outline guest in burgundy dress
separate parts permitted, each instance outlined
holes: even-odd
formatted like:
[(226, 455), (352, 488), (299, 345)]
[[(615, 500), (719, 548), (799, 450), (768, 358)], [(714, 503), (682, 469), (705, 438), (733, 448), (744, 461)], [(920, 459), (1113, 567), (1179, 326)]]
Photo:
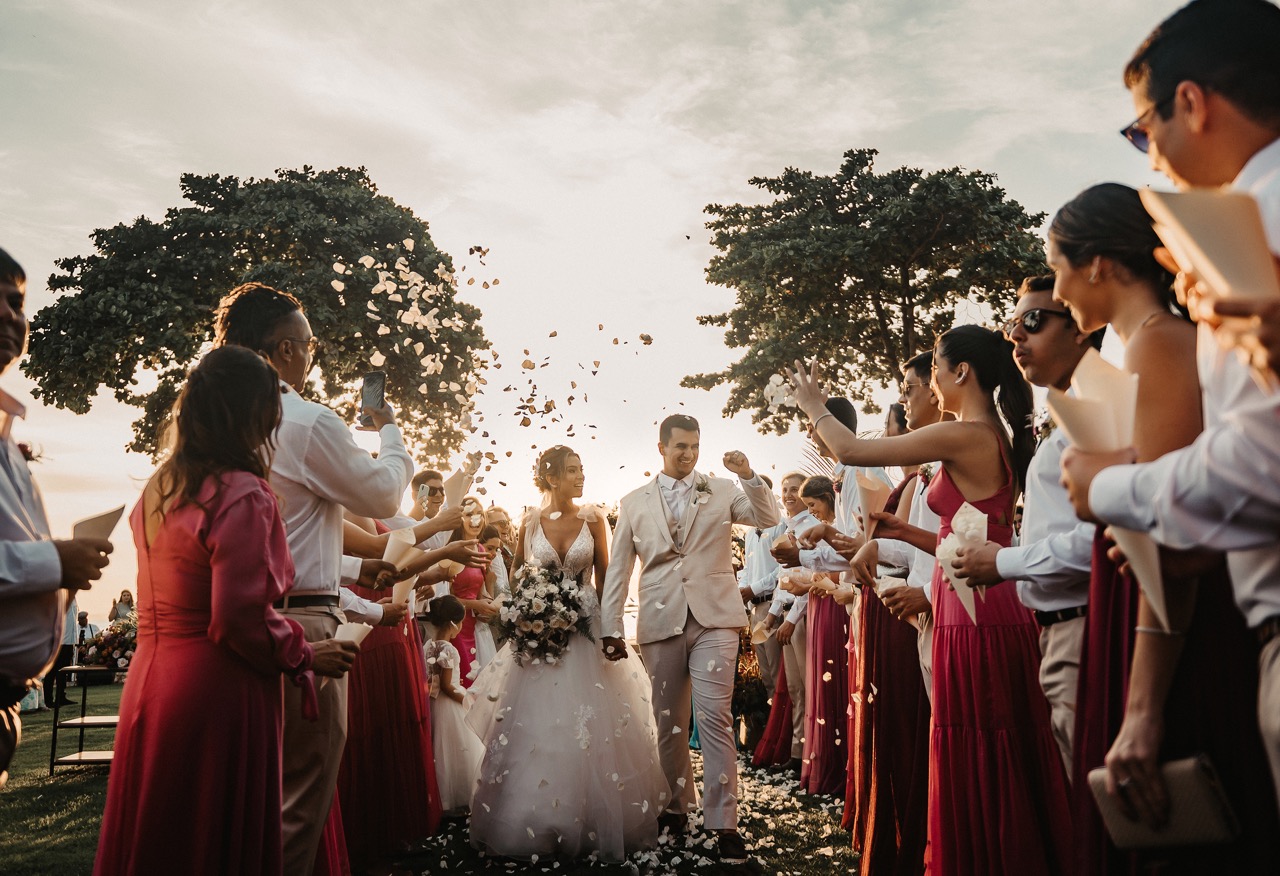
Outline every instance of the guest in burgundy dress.
[(282, 870), (281, 819), (282, 677), (288, 675), (314, 707), (313, 670), (338, 677), (350, 666), (357, 650), (349, 643), (327, 642), (308, 645), (298, 624), (279, 615), (271, 604), (292, 586), (293, 568), (275, 495), (266, 481), (264, 454), (281, 414), (278, 377), (259, 355), (241, 347), (225, 347), (211, 352), (193, 369), (176, 407), (172, 452), (149, 482), (130, 518), (138, 555), (138, 643), (123, 697), (94, 873), (279, 874)]
[[(844, 607), (824, 595), (824, 591), (814, 591), (810, 596), (807, 610), (806, 695), (805, 734), (800, 783), (808, 793), (843, 795), (846, 783), (847, 741), (849, 690), (848, 662), (849, 616)], [(808, 509), (819, 521), (829, 524), (834, 523), (836, 499), (832, 481), (824, 476), (813, 476), (803, 483), (800, 494)]]
[[(978, 604), (976, 625), (939, 571), (934, 574), (933, 722), (930, 751), (928, 870), (940, 874), (1064, 872), (1069, 852), (1067, 782), (1051, 729), (1048, 706), (1038, 685), (1038, 630), (1029, 611), (1020, 605), (1013, 587), (992, 587)], [(838, 458), (847, 465), (916, 465), (941, 460), (941, 466), (926, 495), (942, 526), (935, 542), (949, 534), (952, 516), (966, 500), (989, 516), (989, 538), (1008, 545), (1012, 532), (1013, 504), (1035, 445), (1030, 423), (1032, 394), (1013, 361), (1011, 343), (997, 333), (978, 326), (958, 326), (941, 336), (934, 352), (932, 387), (943, 409), (958, 417), (895, 437), (860, 439), (825, 414), (819, 370), (792, 372), (797, 402)], [(886, 526), (883, 537), (908, 538), (905, 525)], [(884, 515), (880, 527), (897, 518)]]
[[(497, 610), (492, 599), (493, 594), (486, 587), (486, 569), (468, 567), (454, 577), (449, 590), (467, 608), (461, 630), (452, 642), (461, 657), (461, 665), (458, 672), (462, 687), (469, 688), (474, 680), (474, 666), (477, 657), (476, 632), (477, 616), (488, 618), (495, 616)], [(464, 514), (462, 526), (454, 532), (452, 540), (465, 539), (478, 539), (486, 524), (484, 512), (475, 497), (467, 497), (462, 504)], [(484, 550), (479, 544), (476, 550)]]
[[(1257, 721), (1257, 653), (1242, 616), (1234, 607), (1225, 563), (1220, 555), (1202, 551), (1162, 553), (1165, 598), (1171, 632), (1164, 630), (1132, 576), (1121, 573), (1106, 555), (1108, 542), (1100, 531), (1096, 539), (1081, 667), (1074, 756), (1076, 873), (1126, 873), (1149, 867), (1164, 873), (1280, 873), (1280, 826)], [(1139, 463), (1156, 459), (1195, 440), (1202, 428), (1195, 327), (1173, 307), (1172, 277), (1151, 255), (1161, 243), (1135, 189), (1106, 183), (1086, 190), (1058, 211), (1050, 227), (1048, 258), (1057, 275), (1054, 297), (1068, 304), (1082, 332), (1110, 325), (1125, 346), (1125, 368), (1139, 377), (1139, 395), (1134, 423), (1134, 445)], [(1152, 851), (1142, 855), (1122, 854), (1111, 844), (1086, 783), (1088, 771), (1107, 764), (1113, 789), (1139, 816), (1152, 820), (1152, 785), (1157, 763), (1207, 753), (1242, 825), (1241, 837), (1231, 844)]]

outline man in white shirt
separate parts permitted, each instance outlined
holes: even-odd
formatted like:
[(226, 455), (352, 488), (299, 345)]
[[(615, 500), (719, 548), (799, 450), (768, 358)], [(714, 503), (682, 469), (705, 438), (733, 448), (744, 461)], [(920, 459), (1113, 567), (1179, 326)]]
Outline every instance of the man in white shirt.
[[(899, 620), (913, 624), (918, 630), (918, 656), (925, 688), (931, 700), (932, 690), (932, 631), (931, 588), (936, 562), (933, 551), (940, 525), (939, 517), (928, 505), (926, 498), (931, 472), (929, 466), (921, 466), (910, 496), (910, 504), (902, 535), (916, 532), (915, 542), (880, 534), (865, 544), (854, 557), (852, 564), (858, 583), (875, 589), (879, 566), (904, 567), (909, 570), (905, 586), (891, 588), (877, 594), (887, 609)], [(903, 379), (899, 401), (904, 405), (908, 431), (915, 431), (940, 421), (945, 417), (930, 387), (933, 353), (926, 351), (911, 358), (902, 368)], [(876, 533), (893, 533), (892, 520), (877, 524)]]
[[(779, 566), (770, 553), (772, 542), (785, 528), (785, 521), (772, 527), (749, 529), (744, 533), (744, 565), (739, 574), (739, 592), (748, 611), (752, 629), (761, 624), (768, 626), (769, 610), (776, 587)], [(773, 636), (753, 647), (764, 682), (771, 694), (776, 685), (778, 670), (781, 660), (781, 647)], [(767, 476), (761, 473), (760, 477), (771, 490), (774, 482)]]
[[(796, 597), (776, 585), (777, 575), (775, 571), (773, 596), (769, 606), (767, 624), (769, 629), (778, 628), (773, 640), (779, 645), (781, 663), (785, 672), (787, 688), (792, 710), (791, 754), (787, 768), (798, 775), (802, 764), (805, 714), (806, 629), (805, 602), (796, 610)], [(808, 510), (799, 494), (806, 477), (803, 473), (792, 471), (781, 479), (781, 498), (786, 518), (768, 531), (771, 546), (784, 531), (792, 536), (816, 526), (820, 522)], [(774, 559), (776, 569), (780, 572), (782, 568)]]
[[(25, 413), (21, 404), (0, 390), (0, 788), (7, 782), (7, 769), (21, 736), (20, 703), (38, 676), (48, 672), (64, 636), (64, 616), (77, 590), (90, 588), (90, 581), (99, 579), (113, 545), (105, 539), (52, 540), (40, 492), (34, 482), (23, 454), (10, 435), (13, 419)], [(24, 354), (28, 333), (25, 305), (26, 273), (8, 253), (0, 248), (0, 374), (7, 370)]]
[[(1046, 436), (1042, 436), (1026, 476), (1023, 519), (1019, 545), (1004, 548), (992, 540), (976, 550), (961, 549), (955, 563), (956, 577), (967, 579), (971, 586), (989, 586), (1015, 580), (1020, 602), (1033, 611), (1041, 628), (1040, 684), (1050, 704), (1053, 732), (1063, 757), (1068, 777), (1072, 776), (1072, 744), (1075, 722), (1080, 658), (1083, 646), (1095, 527), (1078, 519), (1061, 482), (1061, 455), (1069, 442), (1061, 429), (1055, 428)], [(1089, 347), (1100, 348), (1104, 329), (1092, 335), (1082, 335), (1068, 309), (1053, 301), (1054, 277), (1050, 275), (1025, 279), (1018, 291), (1018, 305), (1003, 331), (1015, 345), (1014, 357), (1025, 378), (1034, 385), (1068, 391), (1075, 368)]]
[[(282, 413), (269, 480), (280, 499), (287, 539), (296, 570), (293, 588), (275, 607), (301, 625), (309, 641), (331, 639), (345, 618), (380, 623), (388, 611), (404, 612), (404, 605), (371, 605), (340, 585), (358, 580), (371, 584), (390, 564), (342, 557), (344, 507), (358, 515), (381, 519), (395, 515), (414, 468), (389, 407), (366, 410), (381, 437), (377, 458), (356, 446), (347, 424), (326, 406), (304, 400), (300, 395), (319, 345), (297, 298), (260, 284), (247, 284), (232, 291), (219, 307), (216, 344), (238, 344), (261, 352), (277, 370), (282, 382)], [(320, 719), (312, 723), (303, 718), (300, 690), (286, 685), (283, 752), (283, 829), (285, 873), (310, 874), (333, 797), (346, 734), (347, 690), (345, 677), (328, 680), (318, 691)]]
[[(1206, 429), (1193, 444), (1145, 465), (1131, 465), (1132, 453), (1085, 454), (1071, 448), (1064, 454), (1063, 469), (1073, 503), (1082, 516), (1145, 532), (1169, 547), (1226, 550), (1236, 602), (1261, 641), (1259, 717), (1276, 787), (1280, 791), (1280, 544), (1280, 393), (1263, 394), (1233, 352), (1219, 350), (1211, 333), (1202, 325), (1198, 347)], [(1257, 200), (1272, 253), (1280, 255), (1280, 89), (1277, 85), (1276, 46), (1280, 44), (1280, 8), (1263, 0), (1237, 0), (1220, 3), (1197, 0), (1175, 13), (1151, 34), (1128, 64), (1124, 75), (1139, 116), (1123, 133), (1180, 188), (1226, 186), (1250, 193)], [(1193, 299), (1204, 289), (1190, 288), (1194, 313), (1203, 314), (1209, 309)]]

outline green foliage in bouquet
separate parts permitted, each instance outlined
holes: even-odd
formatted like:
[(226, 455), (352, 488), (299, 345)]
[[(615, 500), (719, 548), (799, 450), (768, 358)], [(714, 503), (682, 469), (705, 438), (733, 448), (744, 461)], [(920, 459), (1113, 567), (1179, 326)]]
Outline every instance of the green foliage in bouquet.
[(87, 645), (81, 657), (82, 665), (91, 666), (104, 666), (124, 670), (128, 668), (133, 658), (137, 645), (137, 624), (138, 620), (136, 611), (131, 611), (126, 618), (116, 620), (96, 635)]
[(515, 660), (521, 665), (534, 664), (557, 665), (575, 633), (593, 642), (589, 619), (582, 605), (582, 594), (579, 582), (558, 569), (526, 564), (519, 569), (511, 586), (511, 593), (500, 608), (497, 629), (501, 638), (511, 643)]

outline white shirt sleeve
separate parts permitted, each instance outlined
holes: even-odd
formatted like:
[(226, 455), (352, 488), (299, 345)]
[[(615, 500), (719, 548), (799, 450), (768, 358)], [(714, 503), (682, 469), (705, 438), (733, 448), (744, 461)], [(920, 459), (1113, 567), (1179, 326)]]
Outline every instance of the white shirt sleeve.
[(61, 583), (62, 574), (59, 555), (54, 544), (48, 540), (24, 542), (18, 541), (0, 541), (0, 597), (7, 598), (44, 593), (57, 590)]
[(797, 624), (804, 615), (807, 609), (809, 598), (808, 593), (800, 596), (795, 596), (785, 619), (793, 624)]
[(362, 622), (375, 626), (380, 624), (383, 618), (383, 606), (364, 599), (345, 587), (339, 587), (339, 593), (340, 607), (349, 622)]
[(380, 447), (376, 459), (356, 445), (348, 427), (336, 414), (326, 411), (317, 418), (310, 432), (302, 468), (307, 479), (307, 487), (317, 495), (342, 505), (357, 515), (378, 518), (390, 517), (396, 514), (413, 472), (413, 463), (404, 447), (399, 429), (393, 424), (386, 425), (379, 431)]
[(1069, 584), (1078, 582), (1082, 575), (1088, 575), (1092, 567), (1092, 549), (1095, 530), (1094, 525), (1081, 522), (1068, 532), (1052, 534), (1045, 538), (1028, 544), (1000, 549), (996, 555), (996, 566), (1000, 576), (1009, 581), (1034, 579), (1043, 586), (1051, 587), (1057, 584)]
[(851, 569), (851, 564), (826, 542), (820, 542), (816, 549), (799, 551), (801, 566), (815, 571), (836, 572), (843, 572)]

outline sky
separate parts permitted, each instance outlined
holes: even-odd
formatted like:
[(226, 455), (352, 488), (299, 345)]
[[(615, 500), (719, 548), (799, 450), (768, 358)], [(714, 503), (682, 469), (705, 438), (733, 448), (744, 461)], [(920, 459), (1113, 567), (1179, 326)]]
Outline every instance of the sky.
[[(530, 480), (536, 447), (571, 442), (584, 457), (587, 499), (611, 504), (659, 468), (655, 422), (672, 410), (691, 413), (703, 422), (703, 471), (722, 471), (721, 454), (742, 448), (760, 471), (781, 474), (802, 461), (803, 438), (759, 435), (747, 416), (721, 417), (727, 392), (680, 389), (683, 375), (722, 369), (739, 355), (695, 317), (731, 308), (733, 292), (705, 282), (711, 256), (704, 206), (761, 200), (747, 180), (793, 167), (831, 174), (848, 148), (878, 148), (877, 169), (961, 167), (988, 172), (1029, 211), (1049, 213), (1093, 183), (1164, 184), (1117, 133), (1135, 114), (1120, 77), (1124, 63), (1151, 28), (1178, 7), (1170, 2), (947, 0), (864, 2), (417, 2), (127, 2), (123, 0), (5, 0), (0, 15), (0, 244), (25, 265), (31, 314), (53, 301), (46, 284), (58, 258), (91, 252), (91, 231), (178, 206), (183, 172), (264, 178), (278, 168), (364, 166), (381, 191), (428, 221), (434, 243), (465, 264), (469, 245), (489, 247), (484, 271), (503, 281), (488, 291), (465, 287), (461, 296), (482, 309), (484, 330), (509, 367), (525, 357), (552, 357), (538, 383), (556, 393), (582, 377), (577, 364), (601, 359), (599, 375), (583, 383), (590, 400), (570, 408), (579, 436), (566, 442), (563, 427), (520, 429), (497, 393), (478, 400), (494, 438), (501, 465), (487, 476), (488, 497), (515, 510), (537, 500)], [(124, 451), (137, 412), (102, 396), (83, 417), (33, 403), (14, 436), (44, 449), (35, 468), (56, 537), (67, 535), (74, 520), (135, 499), (153, 465)], [(137, 573), (131, 542), (122, 524), (107, 576), (78, 600), (96, 621)], [(12, 368), (0, 385), (30, 403), (31, 382)], [(582, 440), (589, 422), (598, 439)]]

